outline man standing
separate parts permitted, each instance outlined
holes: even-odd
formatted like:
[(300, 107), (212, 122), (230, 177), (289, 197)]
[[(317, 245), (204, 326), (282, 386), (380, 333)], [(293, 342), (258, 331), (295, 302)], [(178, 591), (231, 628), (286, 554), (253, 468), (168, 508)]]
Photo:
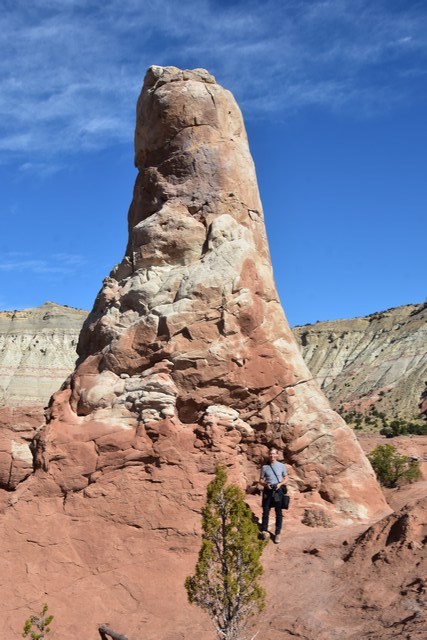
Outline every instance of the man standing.
[(278, 461), (278, 449), (272, 448), (269, 453), (269, 464), (263, 465), (261, 470), (260, 479), (260, 483), (263, 488), (262, 501), (262, 535), (264, 539), (268, 539), (269, 535), (268, 531), (269, 515), (270, 509), (274, 504), (276, 517), (275, 532), (274, 543), (279, 544), (283, 518), (282, 515), (281, 501), (277, 502), (274, 501), (274, 494), (278, 491), (282, 493), (288, 477), (287, 469), (283, 463)]

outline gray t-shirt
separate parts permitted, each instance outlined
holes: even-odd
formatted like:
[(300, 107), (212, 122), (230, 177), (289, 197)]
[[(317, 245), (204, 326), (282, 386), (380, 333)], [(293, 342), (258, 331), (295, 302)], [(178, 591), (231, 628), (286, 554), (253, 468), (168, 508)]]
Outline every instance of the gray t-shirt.
[(283, 478), (288, 475), (285, 465), (281, 462), (278, 461), (270, 465), (271, 464), (263, 465), (261, 470), (260, 479), (266, 480), (268, 484), (275, 485), (282, 481)]

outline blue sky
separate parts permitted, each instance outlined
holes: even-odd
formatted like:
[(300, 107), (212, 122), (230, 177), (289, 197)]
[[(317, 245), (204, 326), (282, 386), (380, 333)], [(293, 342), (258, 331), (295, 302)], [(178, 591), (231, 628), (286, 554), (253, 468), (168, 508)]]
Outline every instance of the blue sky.
[(0, 310), (37, 306), (47, 300), (90, 309), (103, 279), (123, 255), (127, 237), (127, 213), (136, 174), (133, 164), (133, 137), (135, 105), (147, 66), (152, 64), (207, 68), (236, 96), (244, 115), (259, 180), (277, 287), (291, 325), (354, 316), (425, 299), (427, 192), (427, 7), (424, 1), (372, 0), (255, 0), (228, 1), (187, 0), (0, 0), (0, 210), (3, 224), (0, 242)]

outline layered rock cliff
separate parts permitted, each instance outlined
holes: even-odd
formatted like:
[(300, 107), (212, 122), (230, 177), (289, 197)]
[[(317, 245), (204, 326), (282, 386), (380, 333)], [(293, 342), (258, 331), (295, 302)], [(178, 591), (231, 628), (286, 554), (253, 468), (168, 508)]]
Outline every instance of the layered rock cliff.
[(427, 384), (427, 303), (415, 305), (406, 305), (355, 319), (324, 322), (294, 328), (293, 332), (299, 344), (305, 361), (314, 377), (335, 408), (347, 412), (351, 410), (367, 414), (373, 409), (384, 414), (388, 419), (401, 418), (408, 420), (416, 418), (420, 415), (423, 393)]
[(51, 394), (61, 386), (67, 376), (73, 371), (77, 357), (76, 347), (82, 323), (88, 314), (83, 311), (47, 302), (43, 306), (17, 311), (8, 311), (0, 312), (0, 487), (10, 491), (33, 472), (33, 457), (30, 447), (35, 431), (44, 421), (44, 407), (48, 404)]
[(76, 348), (82, 324), (88, 313), (84, 311), (47, 302), (43, 306), (17, 311), (0, 311), (0, 406), (46, 405), (51, 395), (57, 390), (68, 375), (73, 371), (77, 357)]

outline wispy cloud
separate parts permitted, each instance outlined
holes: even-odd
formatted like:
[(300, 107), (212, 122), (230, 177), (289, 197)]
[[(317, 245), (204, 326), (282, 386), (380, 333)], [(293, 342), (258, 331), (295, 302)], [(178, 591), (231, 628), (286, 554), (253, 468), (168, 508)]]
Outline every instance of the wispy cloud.
[(83, 256), (78, 255), (74, 254), (62, 253), (53, 254), (52, 259), (63, 265), (63, 267), (76, 268), (85, 265), (87, 261)]
[(53, 162), (52, 160), (49, 162), (25, 162), (19, 166), (19, 171), (23, 174), (36, 174), (40, 177), (49, 177), (57, 173), (63, 169), (64, 165), (57, 162)]
[(48, 259), (41, 259), (32, 257), (27, 253), (12, 252), (5, 254), (0, 262), (0, 272), (27, 272), (33, 275), (68, 275), (74, 273), (80, 267), (84, 265), (86, 261), (82, 256), (70, 254), (54, 254)]
[(9, 157), (23, 157), (22, 170), (44, 170), (57, 154), (100, 148), (132, 138), (135, 102), (146, 67), (153, 63), (209, 68), (221, 82), (234, 92), (249, 118), (274, 113), (280, 118), (312, 104), (335, 110), (350, 110), (367, 113), (390, 108), (400, 100), (410, 100), (415, 95), (417, 78), (425, 67), (427, 51), (427, 10), (418, 2), (397, 7), (385, 0), (294, 0), (237, 1), (228, 3), (204, 0), (153, 0), (149, 3), (136, 0), (40, 0), (36, 3), (16, 0), (2, 3), (0, 38), (0, 153)]

